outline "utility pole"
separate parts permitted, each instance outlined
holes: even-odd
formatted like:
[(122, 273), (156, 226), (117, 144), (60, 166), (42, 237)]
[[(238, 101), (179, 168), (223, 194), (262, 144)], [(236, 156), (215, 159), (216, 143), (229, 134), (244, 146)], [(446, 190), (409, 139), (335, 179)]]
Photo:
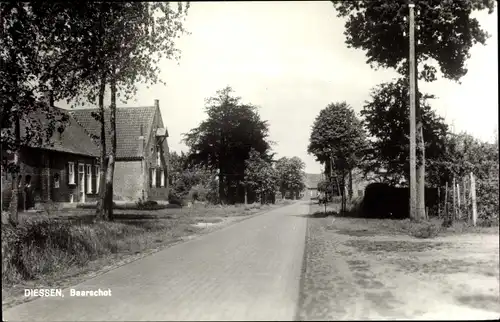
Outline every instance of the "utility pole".
[(409, 69), (410, 97), (410, 186), (410, 218), (415, 219), (417, 218), (417, 195), (416, 172), (416, 96), (415, 57), (415, 37), (414, 14), (414, 3), (409, 2)]

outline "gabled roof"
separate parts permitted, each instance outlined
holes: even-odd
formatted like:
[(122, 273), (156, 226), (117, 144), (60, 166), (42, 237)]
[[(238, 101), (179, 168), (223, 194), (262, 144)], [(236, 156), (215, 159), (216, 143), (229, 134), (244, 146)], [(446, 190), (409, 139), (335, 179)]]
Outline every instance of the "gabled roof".
[[(141, 135), (141, 125), (142, 127), (142, 134), (147, 141), (148, 135), (152, 129), (155, 114), (158, 108), (154, 106), (148, 106), (144, 107), (117, 107), (116, 112), (116, 133), (117, 145), (116, 158), (134, 158), (143, 157), (139, 148), (139, 138)], [(75, 109), (70, 112), (83, 127), (99, 140), (101, 128), (99, 123), (92, 115), (93, 112), (98, 112), (98, 108), (86, 109)], [(107, 152), (111, 150), (110, 127), (110, 109), (105, 109), (105, 122), (107, 130), (106, 135), (106, 146)]]
[(313, 189), (317, 188), (318, 184), (321, 180), (322, 179), (322, 175), (320, 174), (314, 174), (306, 173), (305, 178), (305, 182), (306, 188)]
[[(27, 145), (30, 147), (75, 154), (95, 157), (99, 156), (99, 149), (87, 131), (82, 127), (78, 123), (66, 110), (56, 107), (52, 107), (55, 121), (61, 120), (64, 115), (68, 115), (68, 121), (64, 123), (64, 130), (61, 134), (55, 128), (55, 130), (48, 142), (44, 137), (42, 143), (40, 144), (33, 142)], [(49, 120), (44, 112), (34, 112), (29, 115), (29, 120), (21, 120), (20, 124), (21, 128), (21, 137), (26, 137), (27, 122), (34, 121), (33, 125), (39, 125), (42, 127), (36, 130), (46, 133), (49, 125)]]

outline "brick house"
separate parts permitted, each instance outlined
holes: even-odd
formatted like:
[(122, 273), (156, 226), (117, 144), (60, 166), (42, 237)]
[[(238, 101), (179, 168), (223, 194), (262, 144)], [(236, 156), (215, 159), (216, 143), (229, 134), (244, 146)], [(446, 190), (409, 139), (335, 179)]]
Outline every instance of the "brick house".
[[(118, 107), (116, 113), (117, 146), (114, 179), (114, 200), (134, 201), (140, 198), (154, 200), (167, 200), (169, 184), (168, 179), (168, 157), (169, 149), (167, 140), (168, 131), (163, 122), (158, 100), (154, 100), (154, 106), (136, 107)], [(97, 112), (97, 109), (77, 109), (70, 112), (77, 122), (95, 137), (100, 137), (100, 124), (92, 117), (92, 112)], [(111, 149), (110, 137), (106, 136), (106, 149)], [(105, 114), (106, 125), (109, 129), (109, 109)]]
[[(70, 116), (63, 133), (55, 131), (49, 141), (45, 140), (39, 145), (30, 144), (20, 149), (20, 164), (22, 176), (20, 186), (19, 205), (21, 209), (31, 208), (37, 203), (51, 201), (61, 203), (83, 202), (95, 200), (97, 196), (99, 171), (97, 160), (99, 150), (86, 131), (69, 115), (67, 111), (53, 106), (57, 121), (64, 114)], [(11, 197), (11, 180), (2, 169), (1, 179), (2, 183), (2, 207), (7, 208)], [(41, 132), (45, 131), (48, 124), (47, 118), (40, 112), (35, 115), (30, 115), (30, 119), (36, 119), (42, 127)], [(24, 137), (26, 133), (26, 120), (21, 120), (21, 136)], [(11, 156), (5, 155), (8, 159)]]

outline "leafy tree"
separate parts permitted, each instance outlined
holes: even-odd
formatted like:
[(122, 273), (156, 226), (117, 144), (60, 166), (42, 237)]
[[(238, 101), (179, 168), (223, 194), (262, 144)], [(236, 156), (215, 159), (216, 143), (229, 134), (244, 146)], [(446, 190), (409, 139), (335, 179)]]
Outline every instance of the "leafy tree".
[[(382, 168), (386, 171), (385, 182), (395, 185), (405, 179), (408, 183), (409, 177), (409, 103), (407, 98), (408, 88), (408, 81), (404, 79), (399, 79), (393, 82), (389, 82), (379, 85), (372, 90), (371, 97), (365, 104), (361, 113), (364, 118), (364, 125), (372, 139), (364, 157), (364, 167), (365, 175), (371, 171), (379, 173)], [(434, 162), (441, 158), (445, 143), (445, 139), (448, 129), (442, 118), (436, 115), (427, 101), (435, 97), (431, 95), (419, 95), (423, 124), (423, 133), (426, 144), (425, 149), (426, 158), (431, 162), (425, 164), (429, 170), (434, 166)]]
[[(416, 23), (419, 27), (416, 33), (416, 38), (420, 41), (416, 45), (416, 49), (418, 61), (424, 64), (419, 77), (427, 81), (432, 81), (436, 79), (437, 69), (431, 65), (429, 61), (435, 61), (444, 77), (457, 81), (467, 73), (465, 64), (472, 46), (477, 43), (484, 44), (489, 36), (481, 27), (477, 19), (471, 16), (473, 11), (486, 10), (491, 14), (494, 10), (495, 2), (491, 0), (465, 0), (455, 1), (415, 0)], [(408, 23), (404, 17), (408, 17), (408, 6), (396, 1), (390, 2), (378, 0), (332, 1), (339, 17), (347, 18), (345, 25), (346, 44), (350, 47), (365, 50), (368, 58), (367, 63), (374, 67), (395, 68), (404, 75), (407, 75), (407, 60), (409, 55), (408, 34)]]
[[(472, 11), (488, 9), (489, 13), (493, 12), (496, 3), (491, 0), (468, 0), (454, 1), (414, 0), (417, 26), (415, 50), (416, 56), (415, 67), (417, 79), (422, 79), (429, 82), (436, 80), (437, 69), (431, 62), (436, 62), (445, 78), (457, 81), (467, 73), (465, 65), (471, 47), (477, 43), (485, 44), (488, 34), (481, 28), (477, 19), (471, 17)], [(351, 47), (365, 50), (368, 58), (367, 62), (373, 67), (394, 68), (403, 75), (408, 75), (409, 58), (408, 26), (405, 19), (408, 15), (408, 6), (397, 2), (364, 0), (360, 1), (332, 1), (340, 17), (348, 17), (345, 26), (346, 44)], [(424, 217), (425, 192), (425, 146), (422, 115), (417, 101), (416, 108), (417, 116), (416, 132), (417, 146), (417, 199), (419, 212), (417, 217)], [(419, 74), (420, 62), (423, 66)], [(416, 90), (418, 96), (418, 84)]]
[(279, 176), (278, 172), (269, 161), (262, 157), (260, 153), (254, 149), (252, 149), (249, 154), (249, 158), (245, 162), (246, 166), (244, 174), (245, 186), (250, 189), (254, 190), (260, 198), (262, 204), (270, 202), (270, 198), (273, 198), (279, 184)]
[(276, 163), (275, 167), (278, 172), (279, 176), (279, 183), (280, 191), (283, 196), (288, 192), (292, 193), (294, 199), (298, 196), (299, 192), (305, 188), (304, 178), (305, 180), (305, 174), (304, 172), (305, 164), (300, 158), (296, 157), (289, 158), (285, 157), (281, 157)]
[(168, 175), (170, 184), (174, 184), (176, 181), (187, 167), (187, 156), (183, 151), (179, 155), (176, 151), (171, 151), (169, 154), (169, 168)]
[(190, 164), (199, 164), (218, 171), (219, 181), (219, 197), (222, 202), (234, 202), (243, 195), (241, 182), (244, 180), (245, 162), (252, 148), (261, 154), (264, 159), (271, 160), (272, 156), (269, 152), (271, 143), (267, 140), (268, 134), (268, 124), (260, 118), (255, 106), (241, 103), (241, 98), (233, 96), (231, 87), (227, 87), (216, 92), (216, 96), (207, 99), (205, 108), (208, 118), (184, 136), (184, 142), (189, 146), (190, 150), (188, 159)]
[[(345, 176), (347, 171), (349, 178), (352, 179), (351, 171), (358, 164), (365, 148), (366, 137), (361, 123), (357, 118), (351, 107), (345, 102), (340, 103), (333, 103), (324, 108), (316, 118), (312, 130), (310, 138), (310, 143), (308, 147), (308, 153), (315, 155), (317, 160), (326, 166), (328, 172), (332, 177), (332, 164), (341, 174), (341, 179), (342, 209), (345, 210)], [(352, 186), (349, 189), (352, 197)], [(349, 184), (352, 185), (351, 179)]]
[[(121, 96), (122, 101), (128, 100), (137, 92), (137, 82), (150, 83), (164, 82), (158, 78), (159, 73), (158, 64), (162, 58), (173, 59), (178, 58), (178, 51), (175, 47), (175, 39), (184, 32), (182, 21), (186, 14), (190, 3), (180, 4), (174, 9), (170, 3), (128, 2), (124, 3), (92, 3), (79, 15), (85, 15), (88, 31), (92, 36), (86, 48), (82, 50), (79, 63), (83, 65), (91, 66), (92, 74), (84, 74), (86, 82), (82, 84), (81, 89), (88, 94), (77, 100), (77, 104), (96, 100), (96, 92), (100, 111), (93, 116), (101, 123), (101, 181), (100, 199), (96, 213), (98, 218), (112, 220), (113, 181), (116, 152), (116, 99)], [(111, 99), (109, 118), (111, 149), (106, 149), (104, 106), (104, 93), (109, 84)]]

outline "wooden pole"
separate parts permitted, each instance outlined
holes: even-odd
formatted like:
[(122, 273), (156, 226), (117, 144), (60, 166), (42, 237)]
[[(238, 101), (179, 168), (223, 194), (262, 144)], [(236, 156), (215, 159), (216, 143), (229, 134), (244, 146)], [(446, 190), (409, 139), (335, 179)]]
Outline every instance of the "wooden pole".
[(445, 190), (444, 207), (444, 212), (447, 219), (448, 217), (448, 209), (447, 205), (448, 191), (448, 182), (446, 182)]
[(458, 215), (458, 219), (461, 219), (461, 201), (460, 186), (460, 182), (457, 182), (457, 200), (458, 210), (457, 208)]
[(415, 61), (415, 43), (414, 10), (415, 5), (412, 3), (409, 4), (409, 60), (410, 96), (410, 146), (410, 218), (416, 219), (417, 213), (417, 194), (416, 171), (416, 95)]
[(456, 199), (456, 181), (454, 176), (453, 179), (453, 193), (452, 191), (453, 196), (453, 200), (452, 204), (453, 208), (453, 218), (456, 219), (457, 219)]
[(440, 187), (438, 187), (438, 203), (437, 201), (438, 207), (438, 216), (440, 219), (441, 215), (441, 205), (440, 207), (441, 200)]
[(477, 214), (476, 195), (476, 191), (475, 178), (473, 173), (472, 172), (470, 173), (471, 179), (471, 189), (472, 209), (472, 216), (473, 226), (476, 226), (477, 218)]

